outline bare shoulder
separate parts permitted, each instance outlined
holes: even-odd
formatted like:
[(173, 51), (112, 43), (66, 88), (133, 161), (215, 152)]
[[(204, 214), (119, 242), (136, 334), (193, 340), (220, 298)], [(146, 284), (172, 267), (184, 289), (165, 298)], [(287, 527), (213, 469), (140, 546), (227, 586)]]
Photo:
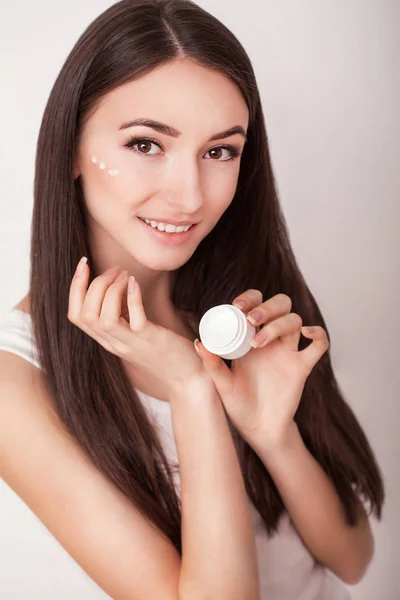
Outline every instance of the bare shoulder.
[(13, 489), (75, 560), (99, 586), (115, 600), (143, 600), (156, 597), (163, 600), (177, 600), (179, 596), (180, 557), (173, 545), (143, 517), (130, 500), (98, 470), (58, 417), (42, 370), (17, 355), (0, 350), (0, 478)]
[[(41, 369), (37, 368), (35, 365), (16, 354), (4, 350), (0, 350), (0, 383), (6, 381), (10, 384), (14, 381), (19, 381), (25, 385), (40, 386), (43, 382), (43, 375)], [(28, 294), (18, 302), (13, 308), (24, 312), (30, 314), (30, 295)]]
[(30, 296), (28, 293), (23, 299), (12, 308), (17, 309), (18, 309), (29, 314), (30, 314)]
[[(25, 386), (31, 386), (33, 391), (35, 387), (38, 391), (44, 384), (44, 379), (42, 370), (37, 367), (32, 363), (28, 361), (16, 354), (5, 350), (0, 350), (0, 385), (10, 384), (18, 382)], [(30, 314), (30, 296), (28, 294), (12, 308)]]

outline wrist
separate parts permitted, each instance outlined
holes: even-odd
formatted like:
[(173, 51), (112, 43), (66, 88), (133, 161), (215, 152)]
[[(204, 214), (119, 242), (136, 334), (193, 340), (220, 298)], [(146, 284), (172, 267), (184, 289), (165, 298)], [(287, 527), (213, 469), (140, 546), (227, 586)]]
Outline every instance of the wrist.
[(175, 385), (170, 388), (169, 397), (170, 403), (175, 400), (179, 401), (184, 399), (187, 401), (192, 398), (195, 399), (199, 398), (214, 397), (217, 393), (214, 382), (208, 374), (205, 372), (192, 375), (180, 384), (179, 385)]
[(248, 443), (249, 443), (257, 454), (262, 453), (264, 457), (271, 456), (289, 451), (302, 439), (296, 422), (292, 420), (290, 424), (286, 428), (279, 432), (272, 433), (261, 428), (252, 438)]

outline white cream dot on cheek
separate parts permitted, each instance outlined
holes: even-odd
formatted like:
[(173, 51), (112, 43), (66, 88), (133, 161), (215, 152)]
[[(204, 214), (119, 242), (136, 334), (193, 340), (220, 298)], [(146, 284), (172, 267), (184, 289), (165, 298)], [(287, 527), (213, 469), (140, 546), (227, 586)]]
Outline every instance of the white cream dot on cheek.
[[(111, 176), (115, 176), (119, 173), (119, 169), (113, 168), (114, 169), (109, 169), (108, 172)], [(104, 161), (100, 161), (99, 164), (99, 168), (105, 171), (106, 165)], [(96, 163), (98, 162), (98, 158), (94, 155), (92, 155), (91, 159), (93, 163), (97, 164)]]

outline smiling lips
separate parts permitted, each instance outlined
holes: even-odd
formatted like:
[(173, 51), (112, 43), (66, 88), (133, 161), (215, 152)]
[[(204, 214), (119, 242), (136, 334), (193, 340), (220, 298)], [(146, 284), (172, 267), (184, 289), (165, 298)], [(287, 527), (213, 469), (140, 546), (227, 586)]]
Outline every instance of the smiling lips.
[(196, 229), (198, 224), (194, 224), (185, 231), (179, 232), (176, 231), (172, 232), (164, 231), (148, 224), (141, 218), (137, 217), (140, 222), (141, 222), (152, 239), (164, 245), (171, 246), (179, 245), (185, 243)]
[(183, 226), (197, 224), (192, 222), (186, 221), (181, 221), (183, 222), (173, 220), (171, 219), (155, 218), (139, 217), (141, 219), (146, 221), (153, 222), (157, 223), (157, 225), (161, 223), (167, 225), (169, 224), (177, 227), (179, 226)]
[(170, 223), (162, 221), (157, 222), (156, 220), (145, 219), (140, 217), (138, 217), (141, 221), (146, 223), (146, 224), (154, 229), (159, 229), (157, 230), (169, 233), (182, 233), (188, 231), (192, 226), (192, 224), (186, 224), (177, 225)]

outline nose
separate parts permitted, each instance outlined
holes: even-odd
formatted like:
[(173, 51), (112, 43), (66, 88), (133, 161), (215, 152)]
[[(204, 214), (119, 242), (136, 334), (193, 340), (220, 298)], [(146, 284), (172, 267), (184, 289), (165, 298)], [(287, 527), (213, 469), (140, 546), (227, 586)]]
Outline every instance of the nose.
[(171, 213), (180, 218), (189, 220), (191, 217), (198, 218), (202, 206), (204, 201), (201, 186), (201, 180), (198, 166), (193, 158), (186, 157), (169, 164), (168, 170), (164, 180), (164, 195), (167, 203), (171, 208)]

